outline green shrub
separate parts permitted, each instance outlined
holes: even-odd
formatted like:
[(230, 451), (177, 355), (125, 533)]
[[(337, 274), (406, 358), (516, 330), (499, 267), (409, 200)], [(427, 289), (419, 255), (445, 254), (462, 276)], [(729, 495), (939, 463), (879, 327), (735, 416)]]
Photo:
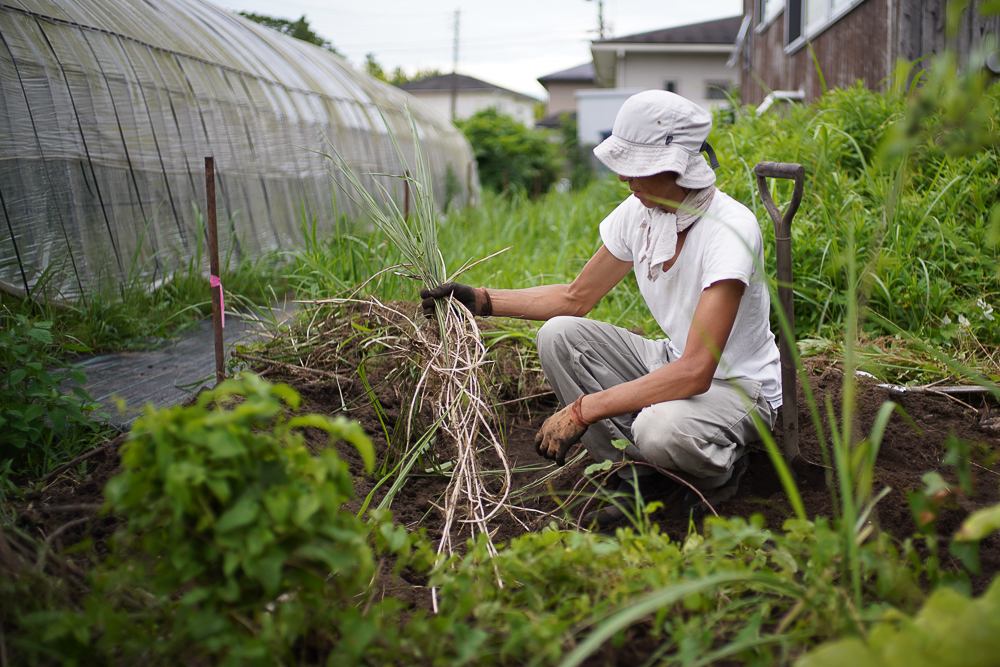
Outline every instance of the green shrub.
[(511, 116), (500, 113), (491, 107), (480, 111), (458, 124), (472, 145), (477, 162), (481, 185), (497, 192), (510, 188), (520, 189), (533, 194), (538, 187), (542, 193), (547, 192), (558, 176), (560, 170), (559, 147), (550, 141), (544, 133), (526, 127)]
[(911, 618), (894, 609), (887, 610), (879, 621), (870, 631), (867, 639), (849, 637), (825, 644), (796, 662), (796, 667), (830, 667), (850, 664), (859, 667), (971, 667), (996, 665), (1000, 645), (1000, 581), (995, 580), (987, 592), (979, 599), (970, 599), (950, 588), (939, 589), (929, 599), (917, 615)]
[[(52, 344), (51, 321), (33, 322), (22, 314), (12, 315), (4, 313), (4, 328), (0, 333), (0, 459), (6, 460), (5, 469), (7, 474), (40, 476), (78, 454), (91, 444), (96, 429), (90, 419), (98, 406), (81, 386), (70, 389), (64, 386), (68, 380), (80, 385), (86, 383), (84, 372), (51, 355), (46, 348)], [(76, 346), (70, 351), (86, 351), (83, 347)], [(0, 500), (4, 497), (5, 489), (0, 485)]]
[[(122, 452), (122, 471), (105, 488), (109, 508), (128, 520), (113, 557), (92, 573), (93, 590), (77, 611), (39, 610), (18, 619), (25, 631), (18, 641), (22, 653), (73, 662), (103, 661), (115, 655), (127, 664), (200, 662), (207, 658), (214, 664), (288, 664), (294, 652), (309, 651), (317, 655), (350, 653), (360, 637), (374, 634), (375, 620), (360, 619), (353, 606), (364, 602), (375, 573), (375, 550), (405, 558), (415, 540), (382, 513), (366, 523), (342, 507), (354, 494), (349, 468), (332, 446), (313, 457), (303, 444), (302, 428), (319, 428), (357, 448), (370, 472), (374, 459), (373, 447), (358, 423), (316, 414), (288, 416), (299, 407), (299, 395), (287, 385), (269, 383), (249, 373), (201, 394), (194, 405), (157, 410), (149, 406), (135, 425)], [(355, 629), (349, 637), (343, 627)]]

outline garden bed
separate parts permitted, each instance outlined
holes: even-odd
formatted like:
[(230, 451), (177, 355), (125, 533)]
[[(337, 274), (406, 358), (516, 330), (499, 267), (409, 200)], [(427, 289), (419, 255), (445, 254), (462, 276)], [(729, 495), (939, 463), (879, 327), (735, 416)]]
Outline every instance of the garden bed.
[[(998, 503), (1000, 434), (979, 422), (986, 413), (984, 399), (891, 393), (869, 378), (857, 378), (855, 440), (869, 435), (882, 404), (892, 399), (904, 409), (914, 425), (895, 413), (888, 422), (875, 467), (874, 490), (892, 489), (877, 505), (872, 520), (902, 543), (917, 531), (906, 492), (925, 488), (921, 478), (927, 471), (939, 470), (955, 490), (938, 515), (937, 533), (949, 537), (969, 512)], [(499, 424), (514, 472), (511, 506), (492, 520), (494, 542), (501, 543), (554, 522), (565, 527), (574, 525), (596, 487), (584, 478), (584, 469), (591, 461), (585, 456), (559, 470), (535, 453), (534, 436), (544, 419), (558, 408), (538, 371), (527, 369), (517, 353), (500, 346), (492, 376), (493, 399), (500, 403)], [(386, 436), (397, 437), (397, 424), (409, 401), (399, 368), (407, 360), (379, 353), (367, 357), (364, 383), (358, 379), (357, 370), (341, 366), (355, 354), (340, 347), (339, 363), (322, 368), (285, 362), (256, 363), (254, 370), (270, 380), (288, 383), (302, 395), (304, 411), (344, 416), (359, 421), (374, 443), (378, 461), (385, 459), (390, 449)], [(57, 552), (90, 537), (98, 555), (106, 553), (104, 542), (115, 529), (115, 518), (97, 515), (94, 508), (103, 501), (103, 484), (118, 471), (118, 439), (88, 461), (83, 476), (64, 475), (14, 506), (25, 532), (50, 540)], [(794, 514), (763, 446), (751, 451), (750, 467), (736, 497), (716, 508), (720, 515), (746, 517), (762, 513), (769, 528), (777, 529)], [(395, 521), (412, 530), (423, 528), (435, 543), (441, 538), (441, 497), (449, 481), (445, 475), (420, 469), (423, 462), (414, 469), (391, 505)], [(813, 358), (806, 363), (813, 395), (823, 407), (829, 398), (839, 417), (843, 378), (841, 370), (830, 360)], [(362, 462), (355, 447), (337, 445), (341, 457), (348, 462), (355, 477), (357, 495), (346, 508), (357, 513), (367, 497), (372, 508), (384, 497), (388, 484), (378, 485), (377, 476), (364, 475)], [(942, 463), (952, 436), (968, 443), (975, 493), (970, 496), (960, 492), (954, 469)], [(681, 516), (679, 493), (650, 515), (652, 522), (673, 539), (683, 540), (691, 528), (687, 517)], [(800, 387), (800, 445), (805, 458), (818, 464), (824, 459), (807, 401)], [(825, 486), (800, 477), (800, 489), (808, 516), (834, 516), (831, 495)], [(991, 535), (979, 545), (982, 574), (973, 578), (974, 589), (981, 591), (1000, 569), (1000, 539)], [(427, 602), (421, 581), (396, 581), (394, 594), (421, 606)], [(305, 444), (315, 451), (328, 446), (325, 433), (309, 429)], [(485, 469), (499, 468), (499, 464), (489, 452), (484, 452)], [(518, 491), (543, 477), (546, 481), (525, 492)], [(502, 479), (498, 475), (489, 483), (496, 492)], [(781, 446), (781, 418), (774, 435)], [(446, 444), (437, 461), (447, 461)], [(946, 569), (958, 568), (944, 556)]]

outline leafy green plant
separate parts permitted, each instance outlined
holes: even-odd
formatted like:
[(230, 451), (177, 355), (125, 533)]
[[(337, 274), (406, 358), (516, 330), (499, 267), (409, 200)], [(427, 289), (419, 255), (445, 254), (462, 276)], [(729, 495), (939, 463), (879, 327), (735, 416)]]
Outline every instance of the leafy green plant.
[[(64, 664), (117, 661), (151, 664), (209, 661), (214, 664), (297, 664), (302, 655), (329, 656), (334, 663), (365, 648), (385, 619), (391, 624), (399, 604), (370, 598), (371, 584), (382, 574), (375, 564), (376, 552), (395, 557), (399, 568), (410, 562), (411, 546), (416, 546), (415, 562), (429, 563), (427, 541), (390, 523), (388, 512), (373, 512), (366, 523), (342, 507), (354, 494), (349, 468), (332, 446), (313, 457), (303, 445), (302, 429), (317, 428), (356, 448), (370, 472), (374, 459), (372, 445), (357, 423), (315, 414), (295, 415), (301, 399), (288, 385), (274, 385), (248, 373), (201, 394), (194, 405), (157, 410), (149, 406), (135, 425), (122, 453), (123, 472), (111, 480), (105, 489), (108, 507), (126, 519), (126, 529), (117, 537), (113, 556), (90, 573), (89, 591), (78, 606), (54, 589), (44, 588), (47, 602), (38, 605), (29, 594), (32, 578), (0, 572), (0, 590), (13, 595), (13, 622), (21, 629), (12, 642), (20, 656), (36, 662), (55, 659)], [(360, 615), (355, 604), (371, 611)]]
[(995, 664), (1000, 647), (1000, 580), (996, 580), (982, 597), (973, 600), (949, 588), (942, 588), (934, 592), (917, 614), (912, 618), (895, 610), (887, 610), (865, 638), (851, 637), (828, 643), (807, 654), (795, 663), (797, 667), (829, 667), (847, 665), (859, 667), (984, 667)]
[(547, 192), (556, 179), (560, 170), (558, 147), (550, 142), (542, 132), (531, 129), (509, 116), (489, 106), (457, 124), (472, 144), (482, 185), (499, 193), (510, 188), (533, 194), (537, 187), (541, 193)]
[[(47, 351), (53, 341), (51, 332), (52, 322), (31, 320), (22, 314), (12, 314), (8, 311), (3, 313), (4, 328), (0, 333), (0, 458), (9, 460), (3, 472), (4, 484), (0, 485), (0, 499), (10, 490), (9, 474), (40, 476), (76, 455), (90, 443), (98, 428), (90, 419), (104, 415), (95, 411), (99, 407), (82, 387), (86, 380), (84, 372), (53, 356)], [(77, 352), (88, 350), (82, 346), (73, 346), (69, 350)], [(77, 383), (71, 389), (67, 382)]]
[(366, 591), (375, 568), (369, 539), (372, 533), (392, 552), (402, 554), (410, 544), (405, 532), (390, 525), (384, 512), (366, 524), (341, 507), (353, 494), (353, 484), (346, 464), (332, 447), (313, 457), (303, 445), (299, 430), (309, 427), (325, 430), (333, 441), (343, 440), (357, 448), (370, 472), (374, 459), (373, 446), (357, 423), (314, 414), (287, 416), (299, 407), (299, 397), (288, 385), (273, 385), (249, 373), (201, 394), (194, 406), (155, 410), (150, 407), (136, 423), (122, 454), (123, 472), (107, 484), (108, 507), (128, 518), (128, 532), (152, 561), (147, 587), (164, 605), (179, 595), (174, 611), (174, 650), (182, 651), (185, 638), (197, 642), (199, 650), (235, 663), (272, 654), (279, 657), (312, 626), (309, 621)]

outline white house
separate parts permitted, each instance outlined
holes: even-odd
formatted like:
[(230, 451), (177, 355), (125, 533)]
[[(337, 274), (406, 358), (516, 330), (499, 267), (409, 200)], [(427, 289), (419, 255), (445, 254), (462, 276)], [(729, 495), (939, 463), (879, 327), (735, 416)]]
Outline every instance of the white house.
[(576, 91), (598, 88), (595, 76), (593, 62), (588, 62), (581, 65), (540, 77), (536, 80), (546, 89), (549, 97), (546, 107), (546, 117), (556, 116), (566, 112), (575, 113), (577, 109)]
[(446, 118), (451, 118), (452, 96), (455, 95), (455, 119), (465, 119), (484, 109), (492, 107), (501, 113), (509, 115), (528, 127), (534, 126), (534, 109), (539, 100), (530, 96), (506, 89), (472, 77), (459, 74), (447, 74), (402, 84), (399, 88), (417, 97), (439, 112)]
[(743, 20), (741, 15), (728, 18), (591, 42), (591, 48), (596, 78), (602, 89), (577, 91), (578, 135), (582, 145), (596, 144), (610, 133), (617, 110), (628, 96), (642, 90), (659, 89), (675, 92), (710, 110), (714, 107), (728, 105), (727, 96), (740, 73), (726, 66)]

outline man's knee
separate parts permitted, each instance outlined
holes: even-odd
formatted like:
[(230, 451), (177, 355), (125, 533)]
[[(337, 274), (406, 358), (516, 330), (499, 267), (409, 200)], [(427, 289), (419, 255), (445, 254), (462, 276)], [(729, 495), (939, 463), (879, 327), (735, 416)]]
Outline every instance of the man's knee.
[(568, 316), (557, 316), (545, 322), (538, 330), (536, 336), (536, 344), (540, 358), (544, 364), (547, 360), (562, 356), (570, 345), (571, 332), (577, 328), (579, 318)]
[(712, 477), (725, 473), (732, 464), (732, 456), (736, 449), (736, 444), (713, 437), (710, 430), (719, 433), (721, 429), (691, 418), (690, 411), (685, 409), (682, 400), (653, 406), (640, 412), (632, 422), (632, 433), (635, 444), (646, 461), (664, 469), (687, 473), (697, 478)]

